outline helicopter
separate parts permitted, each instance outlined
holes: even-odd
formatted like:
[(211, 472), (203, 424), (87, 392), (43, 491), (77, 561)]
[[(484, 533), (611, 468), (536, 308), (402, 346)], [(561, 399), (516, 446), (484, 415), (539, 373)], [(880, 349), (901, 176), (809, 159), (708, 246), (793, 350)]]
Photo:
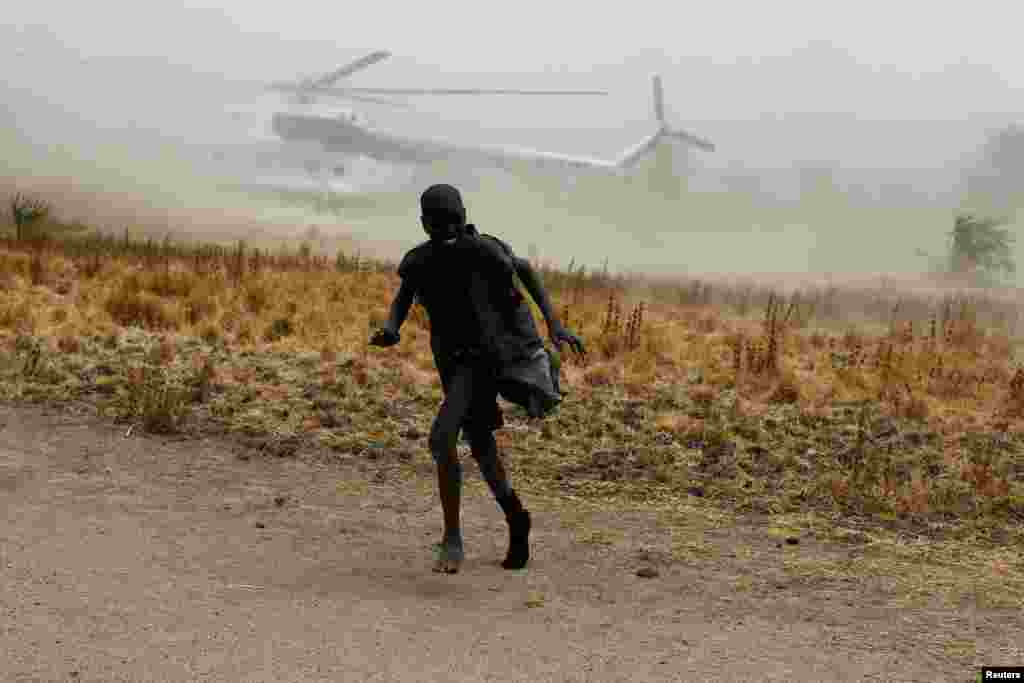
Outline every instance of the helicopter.
[[(356, 183), (352, 171), (361, 161), (376, 165), (407, 166), (427, 165), (440, 161), (528, 174), (539, 170), (557, 175), (572, 183), (578, 175), (591, 173), (622, 175), (650, 156), (661, 143), (675, 140), (707, 152), (716, 148), (711, 142), (671, 125), (666, 121), (662, 81), (659, 75), (652, 76), (653, 112), (656, 128), (613, 159), (569, 155), (556, 152), (501, 145), (481, 145), (419, 135), (376, 125), (360, 111), (348, 109), (326, 113), (311, 109), (322, 99), (331, 98), (401, 107), (408, 106), (380, 96), (460, 95), (465, 96), (603, 96), (610, 93), (602, 90), (536, 90), (468, 88), (377, 88), (338, 86), (339, 81), (393, 56), (389, 51), (377, 50), (323, 75), (288, 82), (277, 81), (266, 86), (271, 91), (288, 95), (289, 110), (273, 113), (269, 126), (284, 155), (298, 161), (302, 169), (299, 176), (286, 174), (250, 186), (289, 191), (319, 191), (325, 196), (335, 193), (358, 193), (365, 183)], [(382, 173), (385, 180), (395, 174)]]

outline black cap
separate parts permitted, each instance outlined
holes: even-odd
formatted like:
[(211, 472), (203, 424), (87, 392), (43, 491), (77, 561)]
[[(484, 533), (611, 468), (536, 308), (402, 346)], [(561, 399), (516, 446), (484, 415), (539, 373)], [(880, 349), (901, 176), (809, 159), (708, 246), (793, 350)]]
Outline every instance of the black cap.
[(426, 189), (420, 198), (421, 211), (424, 216), (450, 215), (459, 217), (461, 220), (465, 220), (465, 210), (460, 193), (455, 187), (447, 184), (435, 184)]

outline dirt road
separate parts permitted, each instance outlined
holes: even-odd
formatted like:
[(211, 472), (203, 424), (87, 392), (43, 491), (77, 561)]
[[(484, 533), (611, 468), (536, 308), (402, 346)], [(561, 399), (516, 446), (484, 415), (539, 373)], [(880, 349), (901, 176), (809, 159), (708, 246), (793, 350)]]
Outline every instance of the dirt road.
[[(806, 540), (782, 550), (754, 524), (707, 535), (723, 554), (708, 562), (672, 560), (654, 516), (638, 514), (575, 515), (527, 498), (537, 518), (533, 562), (526, 572), (506, 572), (497, 565), (505, 550), (504, 522), (477, 476), (468, 476), (465, 504), (466, 564), (456, 577), (431, 574), (429, 548), (439, 532), (438, 503), (427, 482), (306, 459), (242, 458), (231, 442), (163, 439), (137, 435), (86, 414), (0, 405), (0, 680), (20, 681), (968, 681), (977, 662), (1023, 663), (1021, 613), (984, 613), (968, 609), (900, 610), (888, 608), (881, 590), (840, 581), (802, 584), (780, 573), (783, 553), (849, 552)], [(608, 542), (580, 542), (582, 527), (598, 534)], [(658, 576), (637, 576), (646, 567)]]

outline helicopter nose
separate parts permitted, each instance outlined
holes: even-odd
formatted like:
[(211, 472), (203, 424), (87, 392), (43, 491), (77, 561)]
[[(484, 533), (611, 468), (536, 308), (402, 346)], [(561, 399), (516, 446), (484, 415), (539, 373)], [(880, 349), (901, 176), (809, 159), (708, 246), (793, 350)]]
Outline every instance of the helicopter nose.
[(299, 140), (303, 139), (308, 136), (309, 132), (305, 123), (302, 119), (286, 114), (277, 113), (272, 116), (271, 130), (282, 139)]

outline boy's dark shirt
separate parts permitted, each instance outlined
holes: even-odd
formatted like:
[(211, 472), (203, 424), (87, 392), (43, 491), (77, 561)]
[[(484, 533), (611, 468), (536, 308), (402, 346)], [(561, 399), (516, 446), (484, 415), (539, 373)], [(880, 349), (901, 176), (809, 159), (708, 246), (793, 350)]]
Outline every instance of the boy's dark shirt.
[(494, 363), (503, 365), (525, 360), (543, 346), (528, 304), (515, 285), (515, 256), (507, 243), (488, 235), (479, 235), (471, 225), (468, 233), (451, 244), (440, 244), (428, 241), (416, 247), (406, 254), (397, 270), (401, 278), (412, 286), (430, 321), (432, 349), (436, 360), (443, 355), (442, 361), (464, 355), (483, 357)]
[[(501, 337), (504, 348), (503, 352), (507, 360), (511, 362), (520, 361), (532, 357), (537, 350), (543, 347), (543, 341), (538, 331), (530, 306), (516, 285), (514, 277), (510, 289), (495, 291), (493, 301), (507, 302), (501, 310), (501, 318), (502, 322)], [(476, 233), (475, 226), (469, 225), (470, 233), (484, 241), (492, 243), (500, 248), (512, 265), (514, 276), (516, 257), (510, 246), (505, 242), (494, 236)], [(503, 297), (508, 293), (508, 299)]]

